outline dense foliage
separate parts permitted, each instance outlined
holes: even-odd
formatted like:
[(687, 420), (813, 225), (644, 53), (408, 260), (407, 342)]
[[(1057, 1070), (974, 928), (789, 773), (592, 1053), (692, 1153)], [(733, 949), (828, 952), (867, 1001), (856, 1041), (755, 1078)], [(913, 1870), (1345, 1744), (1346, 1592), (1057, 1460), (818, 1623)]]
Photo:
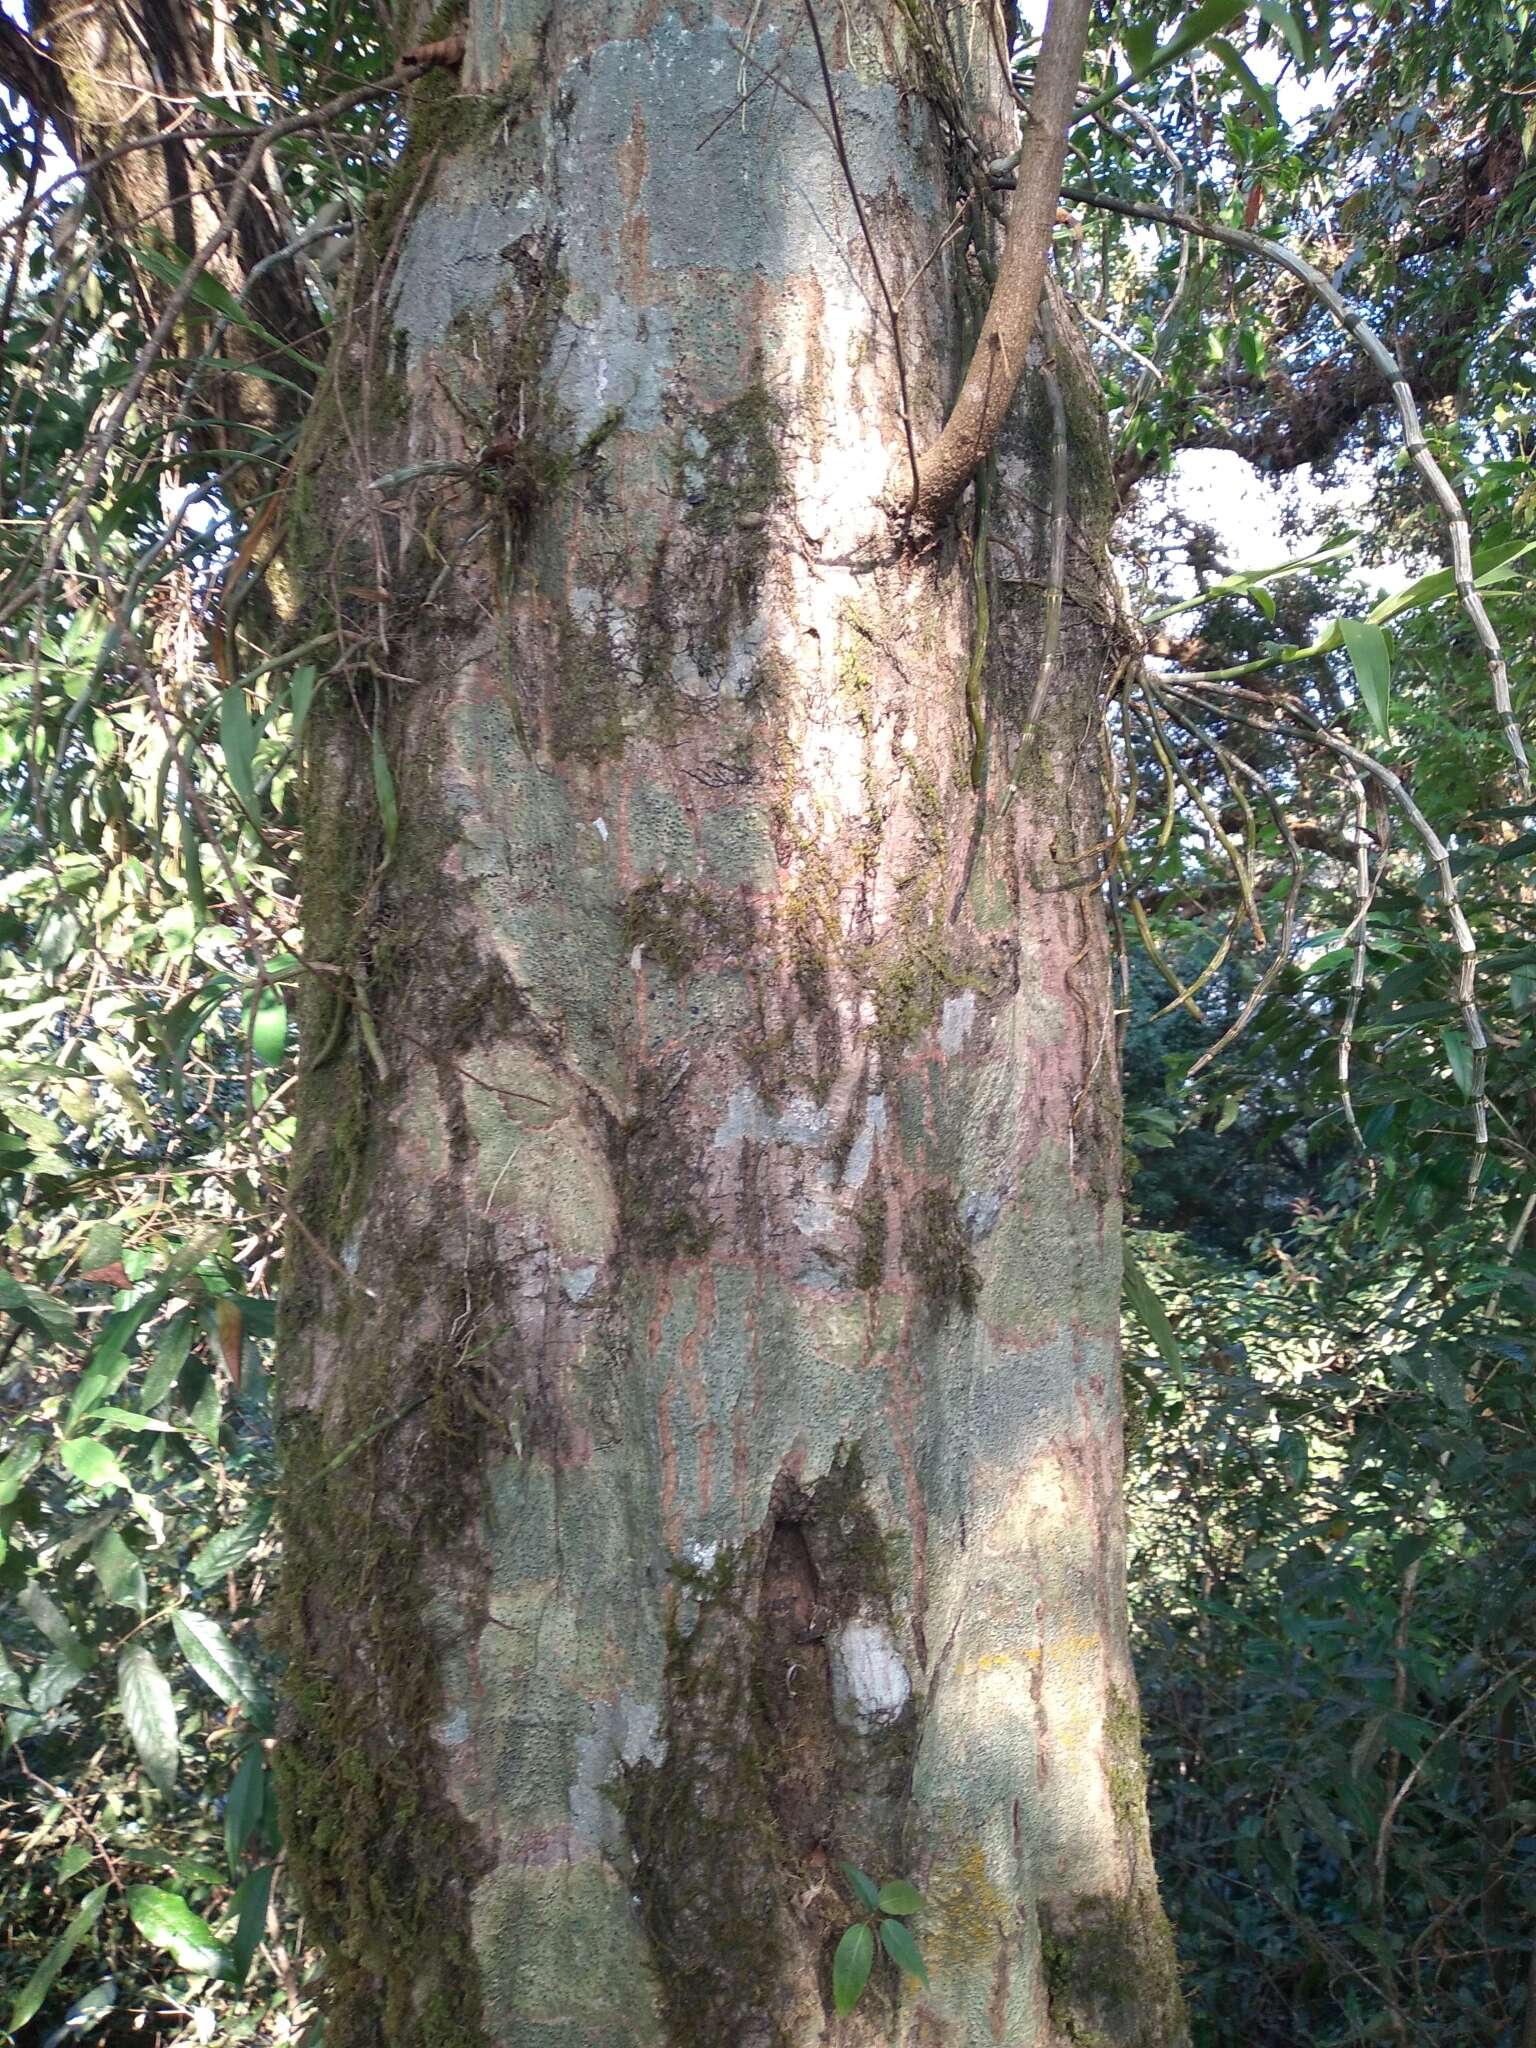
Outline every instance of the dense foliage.
[[(1272, 469), (1341, 463), (1369, 477), (1368, 507), (1296, 544), (1305, 566), (1267, 581), (1229, 574), (1221, 540), (1169, 515), (1127, 528), (1127, 581), (1152, 654), (1107, 706), (1107, 885), (1126, 939), (1128, 1109), (1141, 1317), (1131, 1319), (1136, 1616), (1157, 1849), (1202, 2043), (1530, 2047), (1533, 1815), (1530, 1710), (1532, 1015), (1536, 1008), (1530, 818), (1508, 766), (1483, 651), (1443, 576), (1444, 526), (1398, 454), (1386, 383), (1304, 290), (1266, 258), (1073, 203), (1056, 264), (1096, 337), (1125, 489), (1148, 492), (1181, 448), (1229, 448)], [(441, 72), (413, 87), (419, 141), (401, 162), (406, 102), (375, 10), (343, 1), (236, 13), (186, 88), (182, 167), (215, 210), (234, 188), (258, 123), (277, 123), (255, 195), (264, 230), (189, 277), (187, 227), (143, 187), (66, 169), (112, 144), (70, 89), (63, 11), (0, 24), (4, 466), (0, 610), (11, 653), (0, 687), (0, 1667), (3, 1914), (12, 1933), (0, 2017), (19, 2039), (125, 2038), (145, 2016), (162, 2041), (298, 2037), (312, 2021), (302, 1936), (287, 1902), (268, 1767), (277, 1727), (260, 1624), (276, 1551), (267, 1368), (281, 1253), (292, 993), (311, 962), (297, 927), (293, 789), (310, 701), (345, 676), (348, 650), (309, 632), (280, 558), (283, 477), (362, 248), (389, 244), (452, 90)], [(1485, 598), (1506, 648), (1529, 649), (1536, 610), (1521, 551), (1536, 538), (1529, 292), (1536, 15), (1468, 0), (1413, 11), (1263, 1), (1104, 19), (1090, 65), (1099, 107), (1074, 135), (1074, 184), (1294, 244), (1356, 296), (1397, 353), (1470, 514)], [(1491, 1143), (1474, 1203), (1465, 1196), (1479, 1076), (1441, 878), (1391, 786), (1317, 738), (1310, 723), (1384, 765), (1443, 841), (1477, 948)], [(1363, 637), (1375, 573), (1403, 563), (1410, 597)], [(395, 797), (381, 757), (376, 794), (387, 832)], [(366, 598), (337, 612), (366, 637)]]

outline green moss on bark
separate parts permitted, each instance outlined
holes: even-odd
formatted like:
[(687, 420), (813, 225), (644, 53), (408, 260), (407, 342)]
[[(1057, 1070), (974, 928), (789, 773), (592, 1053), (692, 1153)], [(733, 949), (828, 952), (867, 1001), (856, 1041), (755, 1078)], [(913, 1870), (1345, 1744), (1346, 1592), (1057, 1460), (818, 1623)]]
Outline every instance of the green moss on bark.
[(960, 1219), (953, 1189), (945, 1186), (924, 1189), (903, 1224), (903, 1260), (929, 1304), (942, 1313), (957, 1309), (966, 1314), (974, 1312), (980, 1295), (980, 1277)]
[(1154, 1887), (1140, 1885), (1127, 1894), (1089, 1894), (1043, 1904), (1040, 1910), (1041, 1944), (1050, 2019), (1059, 2036), (1079, 2048), (1184, 2048), (1187, 2032), (1175, 1947)]

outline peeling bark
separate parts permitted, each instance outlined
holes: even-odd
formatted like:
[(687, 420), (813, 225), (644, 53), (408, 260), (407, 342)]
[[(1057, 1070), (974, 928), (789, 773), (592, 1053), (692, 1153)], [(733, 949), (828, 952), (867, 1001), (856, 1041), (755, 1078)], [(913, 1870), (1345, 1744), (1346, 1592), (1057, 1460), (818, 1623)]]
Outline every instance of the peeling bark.
[[(288, 1496), (286, 1807), (292, 1857), (332, 1964), (331, 2043), (678, 2048), (1183, 2042), (1176, 1987), (1130, 1761), (1120, 1506), (1118, 1123), (1106, 945), (1090, 850), (1100, 833), (1093, 719), (1110, 648), (1103, 548), (1113, 484), (1084, 351), (1060, 351), (1072, 446), (1074, 552), (1056, 688), (1015, 803), (1001, 805), (1040, 647), (1051, 423), (1035, 377), (1003, 425), (992, 483), (990, 818), (979, 832), (967, 713), (977, 579), (963, 539), (871, 566), (861, 543), (902, 431), (889, 335), (872, 313), (871, 260), (825, 129), (817, 60), (797, 9), (485, 4), (471, 8), (460, 97), (438, 98), (311, 430), (295, 490), (311, 605), (372, 646), (309, 716), (306, 1055), (291, 1198), (298, 1217), (280, 1347)], [(944, 231), (953, 189), (901, 9), (867, 4), (823, 19), (848, 152), (882, 267), (906, 288)], [(929, 1990), (881, 1960), (853, 2018), (832, 2020), (831, 1951), (855, 1912), (839, 1863), (919, 1884)], [(938, 430), (963, 361), (958, 275), (934, 261), (902, 315), (916, 425)], [(1061, 1957), (1112, 1910), (1134, 1917), (1164, 1974), (1132, 2003)], [(1008, 102), (983, 46), (977, 132), (1002, 154)], [(388, 841), (374, 796), (376, 744), (389, 762), (400, 822)]]

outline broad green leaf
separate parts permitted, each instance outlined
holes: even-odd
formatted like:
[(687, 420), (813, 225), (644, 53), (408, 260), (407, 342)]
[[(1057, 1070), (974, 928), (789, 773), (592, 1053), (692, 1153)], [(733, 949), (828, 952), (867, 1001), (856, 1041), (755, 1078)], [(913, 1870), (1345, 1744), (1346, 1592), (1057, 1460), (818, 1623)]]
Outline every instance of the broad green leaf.
[(1337, 622), (1366, 707), (1377, 732), (1384, 738), (1389, 735), (1389, 707), (1391, 672), (1391, 642), (1381, 627), (1369, 621), (1344, 618)]
[(1180, 1346), (1161, 1303), (1139, 1264), (1127, 1248), (1124, 1252), (1124, 1290), (1126, 1301), (1138, 1318), (1164, 1361), (1181, 1383), (1185, 1377), (1185, 1368)]
[(208, 1976), (225, 1974), (229, 1965), (229, 1954), (200, 1915), (194, 1912), (180, 1896), (151, 1885), (130, 1886), (125, 1894), (128, 1911), (137, 1929), (153, 1946), (169, 1952), (179, 1967), (192, 1974)]
[(91, 1548), (91, 1563), (109, 1605), (129, 1606), (142, 1614), (147, 1606), (147, 1586), (144, 1571), (138, 1559), (116, 1528), (106, 1530)]
[(147, 1411), (158, 1406), (178, 1377), (187, 1357), (195, 1332), (194, 1312), (189, 1308), (182, 1308), (158, 1332), (153, 1360), (146, 1374), (140, 1394), (140, 1406)]
[(230, 1976), (235, 1983), (243, 1983), (264, 1933), (275, 1867), (269, 1864), (251, 1872), (239, 1886), (230, 1901), (230, 1909), (237, 1923), (231, 1946)]
[(1474, 1062), (1472, 1048), (1465, 1032), (1447, 1027), (1441, 1034), (1442, 1043), (1456, 1083), (1463, 1096), (1470, 1096), (1472, 1092)]
[(85, 1485), (95, 1490), (111, 1487), (131, 1490), (131, 1482), (112, 1450), (94, 1437), (63, 1440), (60, 1446), (60, 1458), (67, 1469)]
[[(9, 1272), (0, 1270), (0, 1307), (48, 1341), (67, 1344), (73, 1337), (76, 1329), (75, 1313), (39, 1289), (17, 1279)], [(15, 1108), (8, 1111), (13, 1121), (21, 1122)]]
[(89, 1842), (77, 1841), (68, 1848), (55, 1867), (54, 1880), (57, 1885), (68, 1882), (90, 1863), (95, 1852)]
[(238, 1569), (255, 1551), (271, 1521), (272, 1509), (270, 1502), (260, 1502), (237, 1524), (216, 1534), (196, 1553), (189, 1567), (191, 1576), (198, 1585), (206, 1587), (215, 1583), (228, 1573)]
[(247, 1844), (263, 1816), (266, 1793), (266, 1762), (259, 1745), (253, 1744), (246, 1752), (231, 1782), (225, 1805), (225, 1843), (231, 1874), (237, 1872)]
[(877, 1902), (878, 1910), (886, 1914), (907, 1915), (919, 1911), (923, 1904), (922, 1895), (909, 1881), (897, 1879), (889, 1881), (880, 1887)]
[(264, 1690), (246, 1658), (214, 1619), (193, 1609), (179, 1608), (170, 1616), (175, 1634), (192, 1668), (217, 1696), (229, 1704), (242, 1708), (258, 1726), (265, 1723), (269, 1706)]
[(834, 2004), (838, 2015), (845, 2017), (853, 2010), (867, 1983), (872, 1967), (875, 1949), (873, 1933), (868, 1923), (859, 1922), (846, 1929), (838, 1944), (833, 1963)]
[(880, 1927), (881, 1942), (891, 1960), (902, 1970), (916, 1978), (926, 1986), (929, 1982), (927, 1970), (917, 1944), (911, 1932), (902, 1920), (889, 1918), (882, 1920)]
[(175, 1705), (171, 1688), (149, 1648), (135, 1641), (124, 1648), (118, 1659), (118, 1697), (129, 1735), (150, 1779), (161, 1792), (168, 1795), (175, 1787), (180, 1752)]
[(54, 1651), (45, 1656), (32, 1673), (28, 1694), (28, 1704), (32, 1712), (41, 1715), (49, 1714), (81, 1681), (90, 1669), (90, 1662), (82, 1662), (67, 1651)]
[(81, 1670), (89, 1669), (94, 1660), (94, 1653), (81, 1641), (56, 1601), (39, 1585), (32, 1583), (23, 1588), (18, 1597), (18, 1604), (31, 1622), (56, 1650), (75, 1661)]
[(8, 2025), (13, 2034), (27, 2024), (38, 2011), (61, 1970), (95, 1925), (111, 1887), (103, 1884), (87, 1895), (59, 1938), (47, 1952), (13, 2004)]
[(862, 1904), (871, 1912), (879, 1910), (880, 1889), (868, 1875), (856, 1867), (844, 1862), (841, 1867), (851, 1887)]
[(285, 1053), (288, 1027), (288, 1012), (281, 990), (268, 982), (263, 988), (252, 1013), (248, 1012), (250, 1042), (254, 1057), (267, 1066), (281, 1063)]
[(25, 1481), (41, 1460), (43, 1452), (42, 1440), (37, 1437), (29, 1437), (16, 1447), (0, 1464), (0, 1507), (7, 1506), (14, 1501)]

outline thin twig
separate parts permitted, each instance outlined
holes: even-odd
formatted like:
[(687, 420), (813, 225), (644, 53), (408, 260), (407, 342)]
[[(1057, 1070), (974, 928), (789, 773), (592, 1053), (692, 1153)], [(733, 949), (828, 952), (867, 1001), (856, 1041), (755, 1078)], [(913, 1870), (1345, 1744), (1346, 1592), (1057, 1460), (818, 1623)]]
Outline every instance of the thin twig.
[(1114, 198), (1090, 188), (1062, 186), (1062, 196), (1077, 204), (1104, 209), (1131, 218), (1169, 225), (1276, 264), (1301, 281), (1373, 363), (1387, 383), (1402, 424), (1405, 448), (1442, 512), (1448, 530), (1453, 578), (1461, 604), (1484, 650), (1489, 669), (1494, 702), (1515, 767), (1521, 795), (1531, 794), (1530, 766), (1523, 738), (1514, 714), (1507, 667), (1500, 642), (1477, 588), (1472, 566), (1470, 526), (1457, 493), (1427, 445), (1410, 385), (1397, 359), (1364, 318), (1320, 271), (1283, 245), (1242, 230), (1207, 222), (1189, 214)]

